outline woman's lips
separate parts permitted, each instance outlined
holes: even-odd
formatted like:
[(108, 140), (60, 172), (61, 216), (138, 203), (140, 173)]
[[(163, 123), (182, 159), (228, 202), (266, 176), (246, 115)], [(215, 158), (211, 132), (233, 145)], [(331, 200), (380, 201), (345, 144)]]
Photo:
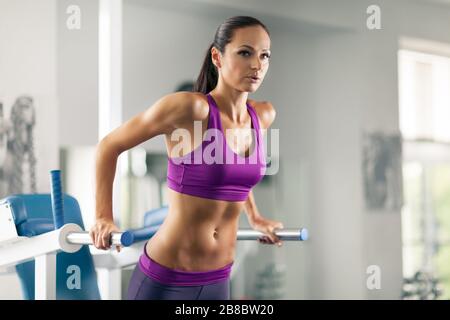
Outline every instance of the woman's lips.
[(246, 77), (253, 83), (255, 83), (260, 81), (260, 78), (256, 77)]

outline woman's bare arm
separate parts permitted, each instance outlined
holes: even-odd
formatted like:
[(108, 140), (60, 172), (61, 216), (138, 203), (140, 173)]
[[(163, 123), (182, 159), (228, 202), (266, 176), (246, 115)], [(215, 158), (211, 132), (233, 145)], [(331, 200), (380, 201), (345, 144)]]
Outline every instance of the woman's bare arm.
[(192, 118), (195, 104), (195, 100), (192, 93), (180, 92), (167, 95), (157, 101), (150, 107), (146, 110), (135, 116), (114, 130), (101, 140), (97, 146), (95, 164), (96, 169), (95, 186), (96, 214), (96, 224), (91, 231), (91, 235), (97, 248), (104, 249), (109, 247), (109, 233), (117, 230), (113, 220), (112, 201), (113, 185), (118, 157), (121, 153), (134, 147), (141, 143), (161, 134), (169, 134), (184, 123)]

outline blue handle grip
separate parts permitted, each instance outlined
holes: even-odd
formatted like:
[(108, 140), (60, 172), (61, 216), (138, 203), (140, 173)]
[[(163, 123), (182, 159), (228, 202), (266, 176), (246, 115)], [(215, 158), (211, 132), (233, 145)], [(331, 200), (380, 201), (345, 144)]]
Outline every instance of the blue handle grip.
[(298, 240), (304, 241), (308, 240), (309, 236), (309, 233), (307, 229), (306, 228), (302, 228), (300, 232), (300, 239)]
[(123, 246), (131, 246), (133, 243), (142, 241), (147, 240), (151, 237), (157, 232), (161, 225), (155, 225), (147, 227), (146, 227), (139, 229), (132, 230), (128, 230), (122, 233), (121, 238), (121, 242)]
[(64, 224), (63, 202), (62, 193), (61, 183), (60, 170), (50, 170), (51, 176), (51, 197), (52, 207), (54, 222), (55, 230), (61, 228)]

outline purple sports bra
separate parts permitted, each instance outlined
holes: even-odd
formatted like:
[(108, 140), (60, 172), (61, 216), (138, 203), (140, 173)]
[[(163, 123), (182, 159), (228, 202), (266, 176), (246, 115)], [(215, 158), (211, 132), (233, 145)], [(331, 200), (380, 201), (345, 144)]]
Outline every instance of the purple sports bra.
[(264, 144), (256, 111), (247, 103), (247, 109), (251, 117), (252, 129), (252, 144), (249, 157), (244, 157), (234, 152), (226, 142), (221, 123), (219, 110), (212, 96), (208, 92), (209, 116), (208, 125), (201, 144), (194, 150), (184, 156), (168, 158), (167, 179), (167, 184), (169, 188), (180, 193), (211, 199), (231, 201), (245, 201), (250, 191), (263, 177), (266, 171)]

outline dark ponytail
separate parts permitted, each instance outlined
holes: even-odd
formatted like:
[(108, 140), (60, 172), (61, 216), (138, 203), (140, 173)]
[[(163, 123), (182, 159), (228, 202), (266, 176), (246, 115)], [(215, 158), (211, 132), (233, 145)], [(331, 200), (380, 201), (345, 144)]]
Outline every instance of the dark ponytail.
[(264, 28), (268, 35), (270, 34), (266, 26), (262, 22), (255, 18), (248, 16), (235, 16), (230, 18), (229, 18), (219, 26), (215, 34), (213, 43), (209, 47), (206, 53), (201, 70), (193, 89), (194, 92), (200, 92), (206, 94), (213, 90), (217, 86), (218, 78), (218, 72), (216, 66), (213, 64), (212, 59), (211, 50), (213, 46), (217, 48), (224, 55), (226, 45), (231, 42), (235, 30), (240, 28), (258, 25)]
[(210, 92), (214, 88), (216, 87), (218, 79), (218, 74), (215, 66), (212, 61), (211, 49), (214, 45), (214, 43), (209, 46), (206, 54), (200, 73), (194, 87), (193, 92), (201, 92), (205, 94)]

